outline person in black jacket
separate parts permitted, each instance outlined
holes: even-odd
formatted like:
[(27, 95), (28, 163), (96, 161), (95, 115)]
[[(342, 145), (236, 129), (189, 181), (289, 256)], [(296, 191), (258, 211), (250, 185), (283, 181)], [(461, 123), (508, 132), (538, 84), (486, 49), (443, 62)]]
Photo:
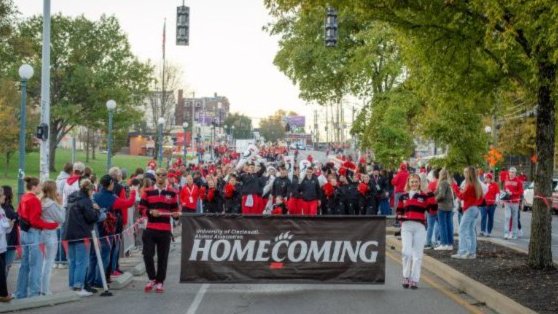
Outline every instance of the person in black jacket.
[(89, 245), (91, 245), (92, 231), (95, 225), (98, 221), (103, 220), (106, 215), (100, 211), (100, 207), (92, 202), (91, 197), (93, 193), (94, 187), (93, 183), (88, 179), (84, 179), (80, 181), (80, 190), (73, 193), (68, 197), (67, 214), (64, 230), (63, 239), (68, 242), (69, 276), (69, 286), (81, 296), (89, 296), (93, 294), (84, 289), (87, 267), (89, 263)]
[(228, 182), (224, 186), (222, 192), (223, 197), (224, 201), (225, 211), (228, 214), (241, 214), (241, 186), (237, 182), (237, 176), (234, 174), (229, 174)]
[(376, 164), (373, 169), (372, 175), (370, 179), (370, 185), (375, 187), (376, 194), (375, 197), (376, 202), (375, 203), (375, 212), (381, 215), (391, 215), (391, 209), (389, 205), (389, 198), (388, 183), (385, 177), (380, 175), (380, 169)]
[(267, 178), (262, 177), (266, 170), (266, 169), (263, 163), (257, 173), (255, 170), (255, 166), (253, 162), (249, 162), (248, 164), (247, 172), (240, 174), (240, 180), (242, 183), (242, 214), (255, 214), (262, 215), (265, 205), (264, 201), (262, 197), (263, 191)]
[(279, 176), (275, 178), (273, 185), (271, 194), (273, 198), (273, 202), (275, 203), (275, 199), (277, 196), (281, 196), (283, 200), (284, 203), (286, 203), (291, 183), (288, 177), (287, 169), (283, 166), (279, 166), (279, 172), (280, 170)]
[(317, 176), (314, 175), (314, 170), (310, 165), (306, 170), (305, 176), (300, 183), (298, 189), (302, 196), (301, 207), (303, 212), (301, 213), (304, 215), (316, 216), (321, 202), (322, 193)]
[(375, 195), (376, 197), (376, 186), (370, 184), (370, 177), (366, 174), (360, 174), (360, 183), (358, 184), (359, 200), (359, 213), (357, 214), (364, 215), (377, 215), (377, 208), (375, 204), (376, 202)]
[(359, 182), (354, 180), (352, 180), (352, 177), (348, 177), (348, 183), (346, 187), (346, 214), (351, 215), (357, 215), (360, 213), (359, 204), (359, 197), (358, 186)]

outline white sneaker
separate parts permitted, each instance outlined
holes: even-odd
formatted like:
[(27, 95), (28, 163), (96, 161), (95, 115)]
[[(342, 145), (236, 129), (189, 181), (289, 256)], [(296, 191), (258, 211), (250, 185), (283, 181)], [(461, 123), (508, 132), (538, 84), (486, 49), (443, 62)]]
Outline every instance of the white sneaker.
[(91, 296), (94, 294), (92, 293), (87, 291), (83, 289), (81, 290), (76, 292), (78, 296), (82, 297), (86, 297)]
[(462, 255), (458, 253), (458, 254), (451, 255), (451, 258), (458, 259), (467, 259), (467, 255), (466, 254)]
[(476, 254), (467, 254), (466, 257), (466, 259), (476, 259)]
[(522, 229), (519, 229), (518, 236), (519, 237), (523, 237), (523, 233)]
[(446, 250), (447, 246), (443, 245), (439, 245), (441, 246), (436, 246), (438, 247), (434, 248), (434, 250), (439, 251), (441, 251)]
[(504, 234), (504, 239), (510, 239), (511, 238), (509, 234), (507, 233)]
[(446, 250), (451, 251), (453, 251), (453, 245), (447, 245), (446, 248)]

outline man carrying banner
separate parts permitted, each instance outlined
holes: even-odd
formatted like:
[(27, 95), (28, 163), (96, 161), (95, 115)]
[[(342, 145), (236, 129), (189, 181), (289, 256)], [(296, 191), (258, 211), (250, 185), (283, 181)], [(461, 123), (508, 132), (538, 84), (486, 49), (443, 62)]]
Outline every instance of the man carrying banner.
[[(142, 236), (144, 261), (149, 280), (145, 287), (145, 292), (150, 292), (155, 288), (156, 292), (160, 293), (164, 292), (163, 284), (166, 277), (166, 273), (171, 240), (171, 217), (177, 219), (180, 215), (178, 207), (177, 192), (166, 184), (167, 172), (163, 167), (156, 170), (156, 184), (152, 187), (148, 188), (144, 191), (139, 204), (139, 209), (142, 216), (147, 218), (147, 226)], [(156, 271), (154, 260), (155, 251), (156, 249), (158, 258)]]

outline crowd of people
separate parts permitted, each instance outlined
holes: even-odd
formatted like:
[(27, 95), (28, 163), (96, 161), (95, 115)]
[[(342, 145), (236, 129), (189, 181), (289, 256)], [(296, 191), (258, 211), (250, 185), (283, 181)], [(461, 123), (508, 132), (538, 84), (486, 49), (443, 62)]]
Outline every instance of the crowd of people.
[[(397, 172), (390, 172), (362, 156), (356, 162), (351, 155), (328, 156), (326, 160), (314, 161), (311, 155), (301, 160), (275, 147), (263, 148), (251, 145), (246, 152), (240, 154), (226, 147), (220, 147), (213, 161), (186, 164), (180, 157), (163, 168), (152, 159), (145, 168), (138, 168), (127, 180), (116, 166), (99, 179), (81, 162), (67, 163), (56, 181), (39, 182), (37, 178), (25, 178), (26, 193), (22, 197), (16, 212), (13, 206), (13, 192), (7, 185), (0, 190), (0, 270), (0, 301), (7, 303), (13, 296), (19, 299), (51, 294), (49, 283), (52, 268), (68, 268), (69, 279), (68, 286), (80, 296), (92, 295), (114, 276), (120, 275), (119, 262), (122, 229), (135, 219), (144, 229), (141, 233), (143, 255), (149, 280), (144, 290), (163, 293), (173, 222), (183, 213), (302, 215), (390, 215), (395, 208), (396, 225), (401, 227), (403, 266), (403, 288), (416, 288), (419, 281), (423, 248), (453, 251), (454, 211), (459, 215), (459, 246), (454, 258), (475, 259), (478, 217), (481, 216), (481, 235), (490, 236), (493, 229), (496, 204), (504, 204), (506, 212), (505, 238), (513, 239), (520, 237), (518, 205), (522, 194), (522, 183), (512, 168), (503, 182), (502, 193), (492, 174), (468, 166), (462, 174), (453, 176), (445, 169), (411, 168), (403, 162)], [(14, 295), (8, 293), (6, 277), (19, 250), (22, 256)], [(98, 236), (101, 261), (97, 260), (91, 240), (94, 232)], [(128, 215), (131, 206), (136, 210), (133, 218)]]

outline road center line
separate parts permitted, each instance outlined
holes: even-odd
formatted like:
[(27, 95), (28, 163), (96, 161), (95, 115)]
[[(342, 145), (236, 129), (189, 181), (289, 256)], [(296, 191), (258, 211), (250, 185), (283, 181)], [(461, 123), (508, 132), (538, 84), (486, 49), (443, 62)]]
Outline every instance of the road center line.
[(188, 309), (189, 310), (185, 313), (188, 314), (195, 314), (198, 309), (209, 286), (209, 284), (202, 284), (196, 295), (194, 300)]

